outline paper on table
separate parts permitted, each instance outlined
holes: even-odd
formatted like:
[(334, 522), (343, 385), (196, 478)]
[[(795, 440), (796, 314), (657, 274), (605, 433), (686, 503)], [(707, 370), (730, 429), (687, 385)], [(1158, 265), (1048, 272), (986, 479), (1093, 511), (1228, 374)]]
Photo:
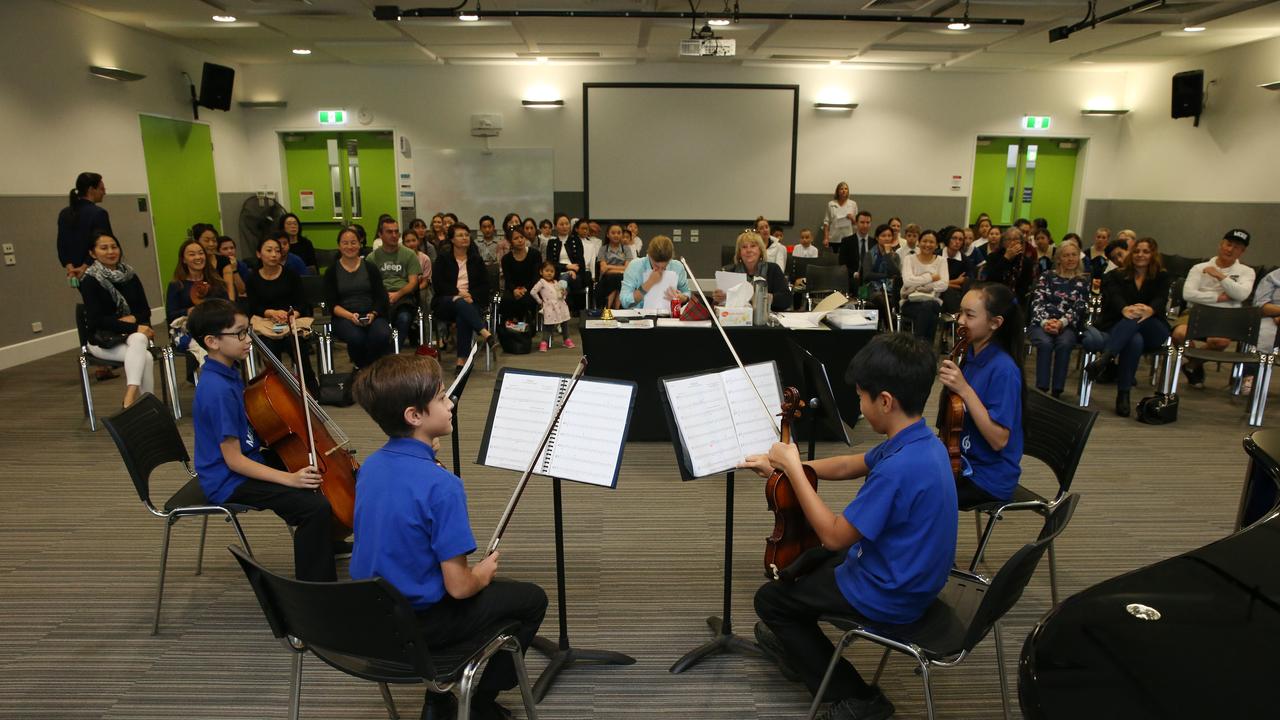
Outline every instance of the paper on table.
[(643, 309), (655, 309), (669, 307), (670, 303), (666, 296), (666, 290), (675, 287), (677, 282), (677, 276), (675, 272), (670, 270), (665, 270), (660, 281), (653, 286), (644, 296), (643, 305)]
[(827, 314), (826, 312), (818, 312), (783, 312), (775, 313), (775, 316), (783, 327), (791, 329), (818, 329), (822, 328), (821, 321)]
[(613, 317), (618, 319), (627, 318), (637, 318), (642, 316), (641, 310), (637, 308), (633, 308), (629, 309), (620, 309), (612, 310)]
[(650, 329), (654, 327), (654, 319), (634, 319), (624, 323), (618, 323), (618, 328), (623, 329)]
[(660, 318), (656, 319), (657, 327), (703, 328), (712, 327), (714, 322), (710, 320), (684, 320), (677, 318)]

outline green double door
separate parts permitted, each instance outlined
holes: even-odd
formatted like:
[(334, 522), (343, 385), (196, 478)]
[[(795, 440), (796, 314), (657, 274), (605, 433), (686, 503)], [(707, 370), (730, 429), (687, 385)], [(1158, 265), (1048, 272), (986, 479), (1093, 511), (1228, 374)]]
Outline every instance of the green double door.
[(976, 151), (970, 223), (983, 211), (991, 216), (994, 225), (1008, 226), (1017, 218), (1045, 218), (1055, 239), (1077, 228), (1069, 227), (1079, 148), (1082, 141), (1076, 139), (980, 137)]
[(393, 132), (288, 132), (280, 134), (284, 157), (288, 191), (282, 205), (299, 216), (304, 232), (316, 247), (336, 248), (337, 231), (346, 224), (357, 223), (364, 225), (371, 243), (376, 230), (377, 217), (385, 213), (397, 217), (397, 183)]

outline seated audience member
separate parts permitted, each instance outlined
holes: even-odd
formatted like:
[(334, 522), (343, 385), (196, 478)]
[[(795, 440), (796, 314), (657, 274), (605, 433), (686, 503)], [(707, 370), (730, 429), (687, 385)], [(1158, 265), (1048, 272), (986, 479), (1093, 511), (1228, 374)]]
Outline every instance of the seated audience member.
[[(547, 609), (547, 595), (537, 585), (496, 578), (500, 554), (496, 551), (469, 567), (467, 556), (477, 549), (469, 520), (464, 483), (437, 462), (434, 445), (452, 430), (452, 404), (446, 395), (441, 369), (434, 359), (420, 356), (385, 357), (360, 375), (353, 386), (353, 396), (388, 437), (387, 442), (367, 458), (359, 469), (354, 516), (356, 535), (350, 569), (352, 579), (381, 577), (397, 588), (414, 609), (424, 641), (433, 648), (473, 641), (495, 628), (512, 625), (522, 653), (531, 645)], [(499, 692), (517, 685), (515, 666), (509, 653), (499, 652), (485, 664), (470, 702), (470, 716), (476, 720), (511, 718), (509, 711), (496, 701)], [(421, 717), (427, 720), (455, 717), (456, 703), (453, 694), (428, 692)]]
[(978, 236), (973, 245), (966, 249), (966, 256), (971, 258), (971, 262), (979, 274), (975, 279), (987, 279), (986, 265), (990, 257), (1002, 243), (1003, 233), (999, 226), (989, 226), (985, 234)]
[[(745, 274), (749, 283), (757, 276), (765, 277), (770, 310), (775, 312), (791, 310), (793, 298), (784, 274), (778, 266), (764, 259), (765, 254), (764, 241), (758, 233), (748, 231), (740, 234), (736, 241), (733, 262), (723, 267), (724, 271)], [(715, 303), (722, 305), (725, 301), (725, 292), (717, 287), (713, 294)]]
[(502, 225), (497, 228), (498, 239), (498, 252), (499, 268), (501, 265), (501, 260), (511, 250), (510, 240), (510, 236), (507, 231), (513, 228), (516, 232), (520, 232), (523, 224), (519, 213), (509, 212), (504, 216)]
[(937, 234), (927, 229), (923, 234), (919, 234), (914, 253), (899, 257), (902, 264), (901, 314), (904, 319), (911, 319), (913, 335), (932, 345), (941, 305), (941, 295), (949, 287), (949, 271), (946, 259), (936, 253), (938, 247)]
[(221, 286), (227, 298), (235, 300), (230, 291), (236, 287), (234, 276), (238, 267), (233, 257), (227, 257), (218, 252), (220, 243), (218, 234), (214, 226), (204, 223), (196, 223), (191, 230), (191, 237), (199, 242), (208, 254), (216, 275), (222, 280)]
[[(1262, 315), (1256, 347), (1260, 352), (1271, 352), (1276, 346), (1277, 326), (1280, 322), (1280, 268), (1267, 274), (1259, 281), (1253, 293), (1253, 305), (1261, 309)], [(1245, 366), (1245, 374), (1242, 385), (1242, 391), (1246, 396), (1252, 392), (1257, 368), (1256, 364), (1250, 364)]]
[(587, 279), (588, 285), (594, 284), (596, 269), (596, 261), (603, 243), (598, 234), (599, 223), (584, 218), (575, 224), (575, 232), (582, 243), (584, 261), (583, 266)]
[(1116, 239), (1124, 242), (1127, 249), (1131, 251), (1138, 238), (1136, 231), (1129, 229), (1121, 229), (1116, 235)]
[(485, 215), (479, 220), (479, 232), (473, 244), (487, 267), (499, 264), (499, 246), (500, 242), (496, 232), (495, 222), (493, 216)]
[(492, 295), (485, 263), (479, 253), (472, 249), (470, 229), (464, 224), (456, 223), (451, 228), (453, 235), (453, 249), (437, 258), (433, 274), (435, 281), (435, 294), (433, 312), (436, 319), (456, 324), (457, 369), (462, 367), (471, 350), (473, 335), (479, 334), (481, 341), (491, 345), (496, 344), (485, 323), (484, 314)]
[(450, 239), (444, 228), (444, 217), (443, 213), (437, 213), (430, 219), (430, 228), (427, 239), (436, 249), (436, 257), (438, 258), (441, 253), (445, 253), (449, 251)]
[(539, 344), (539, 352), (547, 352), (552, 343), (554, 332), (558, 330), (561, 334), (565, 348), (572, 349), (576, 346), (569, 336), (568, 322), (570, 314), (565, 298), (567, 292), (564, 281), (556, 279), (555, 264), (544, 261), (539, 268), (540, 278), (531, 289), (529, 294), (540, 307), (543, 318), (544, 339)]
[(606, 236), (608, 241), (602, 248), (597, 259), (597, 304), (601, 307), (620, 308), (617, 297), (621, 287), (622, 276), (630, 262), (635, 259), (631, 247), (627, 244), (623, 228), (620, 223), (612, 223), (607, 226)]
[[(561, 279), (567, 282), (571, 308), (581, 309), (581, 301), (579, 297), (589, 284), (586, 267), (583, 242), (580, 235), (574, 232), (570, 219), (565, 213), (556, 213), (554, 234), (545, 244), (544, 260), (556, 264)], [(590, 232), (588, 223), (584, 232)]]
[(292, 213), (288, 213), (282, 217), (278, 230), (284, 230), (288, 237), (288, 252), (298, 257), (302, 262), (304, 268), (318, 269), (316, 265), (316, 256), (313, 243), (300, 232), (301, 225), (298, 216)]
[(281, 252), (283, 256), (282, 265), (296, 273), (299, 277), (312, 274), (312, 270), (306, 265), (304, 260), (297, 255), (290, 252), (290, 239), (286, 231), (281, 230), (276, 232), (275, 237), (280, 247)]
[(903, 246), (905, 239), (902, 233), (902, 220), (898, 217), (894, 216), (889, 219), (888, 223), (894, 234), (897, 241), (895, 249)]
[(1089, 291), (1088, 276), (1082, 272), (1080, 247), (1073, 239), (1059, 245), (1054, 268), (1042, 274), (1033, 292), (1029, 338), (1036, 350), (1036, 388), (1043, 392), (1051, 392), (1055, 399), (1062, 394), (1070, 364), (1070, 358), (1086, 316)]
[(947, 237), (947, 244), (942, 257), (946, 260), (948, 275), (948, 286), (941, 296), (942, 307), (941, 312), (954, 313), (959, 310), (961, 300), (968, 287), (977, 278), (970, 259), (964, 253), (964, 244), (970, 235), (959, 229), (953, 229)]
[[(430, 264), (433, 263), (438, 254), (437, 247), (429, 238), (429, 230), (426, 221), (421, 218), (416, 218), (410, 222), (410, 230), (417, 235), (419, 242), (415, 250), (421, 254), (425, 254)], [(424, 272), (429, 265), (424, 263), (423, 267)]]
[[(305, 375), (309, 388), (314, 390), (316, 386), (315, 375), (311, 368), (309, 342), (300, 342), (302, 358), (295, 356), (293, 338), (287, 328), (290, 318), (296, 319), (304, 314), (310, 316), (311, 308), (307, 305), (300, 277), (296, 272), (284, 266), (284, 254), (280, 239), (267, 236), (259, 243), (258, 254), (260, 267), (252, 273), (246, 284), (249, 314), (257, 332), (268, 348), (278, 357), (287, 355), (306, 369)], [(270, 326), (273, 332), (258, 332)]]
[(962, 442), (963, 476), (956, 481), (959, 509), (965, 510), (987, 502), (1010, 499), (1019, 482), (1023, 449), (1022, 413), (1024, 386), (1020, 362), (1023, 357), (1023, 316), (1010, 289), (998, 283), (985, 283), (970, 290), (963, 298), (958, 323), (967, 329), (970, 342), (962, 369), (948, 359), (943, 361), (938, 373), (941, 384), (961, 399), (965, 406)]
[(1050, 233), (1047, 229), (1036, 229), (1034, 237), (1035, 241), (1036, 261), (1036, 276), (1038, 277), (1053, 268), (1054, 247), (1052, 237)]
[(1099, 227), (1095, 232), (1093, 244), (1089, 248), (1085, 260), (1091, 279), (1100, 281), (1107, 271), (1109, 261), (1107, 251), (1110, 241), (1111, 230), (1106, 227)]
[(782, 228), (774, 228), (771, 237), (765, 238), (767, 243), (766, 256), (766, 260), (776, 265), (785, 272), (789, 253), (785, 244), (784, 231)]
[(547, 243), (551, 240), (555, 233), (555, 227), (551, 221), (545, 218), (538, 223), (538, 235), (537, 240), (531, 247), (542, 252), (548, 247)]
[(638, 224), (634, 221), (628, 221), (625, 226), (625, 230), (630, 234), (630, 243), (634, 256), (638, 258), (643, 256), (643, 239), (640, 234), (640, 230)]
[(194, 343), (187, 329), (187, 319), (193, 309), (207, 299), (226, 296), (222, 281), (214, 271), (212, 259), (198, 240), (188, 239), (179, 248), (177, 265), (167, 289), (165, 309), (167, 324), (176, 339), (175, 346), (182, 351), (192, 353), (202, 364), (205, 353), (198, 343)]
[[(1000, 245), (990, 249), (986, 263), (986, 277), (988, 281), (997, 282), (1011, 289), (1019, 302), (1025, 304), (1036, 276), (1036, 262), (1034, 257), (1028, 258), (1022, 232), (1015, 227), (1011, 227), (1002, 234)], [(1035, 252), (1033, 247), (1030, 252)]]
[(916, 249), (922, 230), (920, 226), (913, 223), (907, 225), (903, 232), (901, 240), (896, 249), (901, 258), (905, 261), (905, 258), (916, 253)]
[(1129, 252), (1129, 245), (1125, 239), (1117, 238), (1109, 243), (1106, 250), (1107, 264), (1104, 270), (1104, 275), (1118, 268), (1125, 263), (1124, 261)]
[[(230, 264), (234, 266), (232, 276), (233, 288), (228, 288), (234, 292), (233, 300), (245, 297), (245, 280), (252, 271), (247, 262), (238, 259), (238, 252), (235, 240), (228, 236), (219, 236), (217, 246), (217, 254), (227, 258)], [(216, 264), (211, 261), (211, 268)]]
[[(662, 282), (665, 271), (672, 271), (675, 275), (675, 285), (666, 289), (662, 302), (668, 305), (673, 300), (683, 303), (689, 299), (689, 285), (686, 269), (680, 261), (673, 259), (674, 247), (670, 238), (658, 234), (650, 240), (646, 256), (632, 261), (624, 274), (619, 297), (623, 308), (643, 306), (646, 294), (650, 290)], [(657, 309), (667, 309), (664, 305)]]
[(97, 358), (124, 363), (126, 386), (122, 407), (131, 406), (141, 394), (152, 392), (154, 387), (154, 367), (148, 344), (155, 336), (149, 322), (151, 310), (142, 282), (132, 267), (123, 262), (121, 247), (113, 235), (99, 232), (90, 251), (92, 262), (82, 276), (78, 287), (85, 309), (89, 352)]
[(417, 294), (419, 302), (424, 302), (429, 308), (431, 297), (430, 282), (434, 259), (423, 248), (423, 244), (415, 231), (409, 230), (402, 235), (401, 244), (405, 247), (416, 253), (422, 272), (419, 277)]
[[(871, 301), (875, 307), (882, 308), (893, 303), (896, 287), (901, 277), (901, 258), (894, 249), (895, 238), (890, 227), (886, 223), (877, 227), (873, 236), (875, 243), (870, 250), (863, 255), (859, 272), (860, 282), (860, 294)], [(859, 241), (856, 236), (849, 242), (856, 245)]]
[[(1183, 298), (1188, 304), (1188, 312), (1178, 319), (1172, 331), (1173, 343), (1180, 344), (1185, 340), (1190, 306), (1203, 305), (1213, 307), (1240, 307), (1253, 290), (1256, 271), (1238, 261), (1249, 245), (1251, 235), (1243, 229), (1232, 229), (1227, 232), (1219, 243), (1217, 255), (1213, 259), (1192, 266), (1183, 284)], [(1192, 387), (1203, 388), (1205, 374), (1202, 361), (1185, 359), (1182, 368)], [(1225, 350), (1230, 343), (1226, 338), (1207, 338), (1203, 347), (1213, 350)]]
[(810, 229), (805, 228), (800, 231), (799, 238), (799, 242), (793, 249), (791, 255), (796, 258), (817, 258), (819, 254), (819, 250), (813, 242), (813, 234)]
[[(765, 656), (779, 666), (785, 677), (799, 679), (816, 698), (835, 648), (817, 621), (826, 614), (854, 617), (874, 626), (890, 627), (919, 621), (945, 585), (955, 558), (958, 521), (956, 487), (944, 446), (921, 418), (935, 375), (935, 359), (928, 345), (903, 334), (877, 336), (853, 358), (850, 371), (865, 419), (885, 440), (864, 454), (839, 456), (803, 463), (794, 444), (775, 443), (767, 455), (751, 455), (739, 465), (767, 478), (775, 468), (785, 471), (792, 482), (807, 520), (832, 558), (793, 582), (777, 580), (765, 584), (755, 594), (756, 637)], [(831, 678), (820, 701), (830, 703), (819, 716), (831, 720), (883, 719), (894, 715), (894, 706), (878, 687), (867, 683), (849, 661), (841, 657), (830, 671)], [(805, 464), (822, 480), (866, 479), (854, 498), (839, 515), (832, 512), (805, 478)]]
[(339, 253), (323, 276), (326, 300), (332, 311), (332, 330), (334, 337), (345, 344), (352, 364), (357, 369), (366, 367), (380, 357), (392, 351), (391, 329), (387, 319), (389, 312), (388, 297), (381, 274), (375, 266), (361, 258), (359, 239), (353, 228), (348, 226), (339, 233), (338, 242)]
[(1102, 282), (1102, 307), (1099, 317), (1086, 332), (1083, 345), (1088, 351), (1102, 353), (1084, 369), (1095, 380), (1113, 360), (1118, 359), (1116, 413), (1124, 418), (1130, 414), (1130, 390), (1136, 382), (1135, 375), (1141, 355), (1161, 347), (1169, 337), (1170, 332), (1165, 316), (1169, 288), (1172, 279), (1164, 269), (1156, 241), (1151, 238), (1144, 238), (1135, 244), (1133, 252), (1126, 253), (1121, 267), (1106, 274)]
[(536, 250), (541, 256), (542, 248), (542, 239), (539, 233), (539, 227), (537, 222), (533, 217), (523, 219), (521, 226), (521, 231), (526, 240), (526, 247), (530, 250)]
[(416, 317), (416, 301), (419, 281), (423, 273), (417, 252), (401, 245), (398, 223), (387, 215), (379, 219), (377, 233), (382, 245), (369, 253), (366, 260), (380, 272), (387, 297), (389, 308), (388, 320), (397, 331), (402, 342), (409, 343), (411, 339), (410, 330)]
[[(537, 301), (529, 294), (539, 277), (539, 269), (543, 262), (539, 252), (529, 247), (528, 239), (524, 233), (511, 230), (508, 241), (512, 248), (501, 260), (503, 288), (500, 313), (503, 318), (510, 320), (532, 321), (537, 310)], [(525, 220), (525, 227), (530, 226), (531, 220)]]

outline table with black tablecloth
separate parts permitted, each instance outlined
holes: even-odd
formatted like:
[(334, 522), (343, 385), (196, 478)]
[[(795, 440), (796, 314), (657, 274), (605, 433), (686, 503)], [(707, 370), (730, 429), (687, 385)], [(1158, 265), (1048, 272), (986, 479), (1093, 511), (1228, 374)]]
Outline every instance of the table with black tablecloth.
[[(715, 327), (658, 327), (646, 329), (588, 328), (580, 322), (583, 352), (588, 358), (587, 376), (637, 381), (638, 387), (628, 441), (665, 441), (670, 439), (659, 388), (659, 378), (723, 369), (735, 363)], [(788, 337), (825, 365), (843, 420), (852, 426), (859, 416), (859, 404), (855, 389), (844, 380), (851, 358), (875, 335), (872, 330), (837, 330), (833, 329), (791, 330), (780, 327), (731, 327), (726, 330), (744, 365), (772, 360), (777, 363), (783, 386), (796, 386), (803, 392), (803, 371), (788, 343)], [(796, 425), (797, 436), (807, 437), (807, 422)], [(832, 440), (837, 438), (828, 432), (820, 431), (819, 439)]]

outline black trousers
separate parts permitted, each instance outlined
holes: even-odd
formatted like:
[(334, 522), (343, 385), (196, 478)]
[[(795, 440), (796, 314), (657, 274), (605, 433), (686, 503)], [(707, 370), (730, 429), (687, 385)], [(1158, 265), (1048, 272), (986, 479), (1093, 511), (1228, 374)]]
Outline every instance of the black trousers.
[(957, 481), (957, 495), (959, 510), (967, 510), (979, 505), (1001, 501), (967, 478)]
[[(547, 596), (541, 587), (535, 584), (497, 578), (493, 583), (470, 598), (458, 600), (446, 595), (441, 601), (418, 613), (419, 626), (429, 647), (447, 647), (473, 638), (479, 633), (500, 623), (514, 621), (519, 624), (516, 634), (523, 651), (528, 649), (544, 618), (548, 604)], [(514, 664), (508, 653), (500, 652), (489, 660), (476, 688), (476, 697), (492, 699), (501, 691), (515, 687), (517, 683)]]
[(293, 534), (295, 573), (298, 580), (322, 582), (336, 580), (333, 550), (332, 511), (329, 501), (320, 492), (290, 487), (266, 481), (246, 479), (232, 494), (228, 502), (271, 510), (296, 529)]
[[(847, 601), (836, 584), (834, 574), (835, 568), (844, 562), (846, 555), (842, 552), (792, 584), (775, 581), (765, 584), (757, 591), (754, 602), (757, 615), (773, 632), (786, 650), (786, 660), (797, 670), (810, 693), (816, 695), (835, 647), (818, 624), (818, 618), (828, 613), (863, 618)], [(874, 692), (848, 660), (842, 658), (835, 668), (823, 701), (834, 702), (850, 697), (869, 699)]]
[(500, 313), (503, 319), (516, 321), (521, 320), (528, 322), (534, 319), (538, 311), (539, 306), (531, 294), (526, 293), (523, 297), (518, 299), (513, 296), (507, 296), (502, 299), (500, 305)]
[(366, 326), (354, 323), (344, 318), (334, 317), (332, 324), (333, 336), (345, 344), (352, 364), (358, 368), (366, 367), (378, 358), (391, 353), (393, 349), (390, 326), (386, 319), (380, 317), (374, 319), (372, 323)]

